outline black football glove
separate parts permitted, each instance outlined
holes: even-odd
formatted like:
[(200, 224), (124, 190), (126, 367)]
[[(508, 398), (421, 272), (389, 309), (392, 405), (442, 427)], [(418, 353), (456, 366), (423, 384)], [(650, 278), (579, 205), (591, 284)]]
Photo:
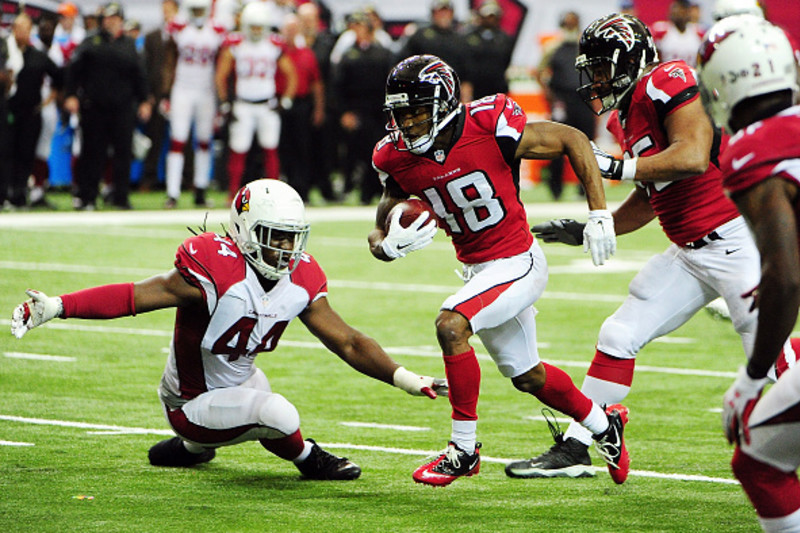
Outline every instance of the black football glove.
[(558, 219), (534, 225), (531, 229), (535, 236), (545, 242), (559, 242), (570, 245), (576, 246), (584, 244), (583, 234), (585, 223), (581, 223), (571, 219)]

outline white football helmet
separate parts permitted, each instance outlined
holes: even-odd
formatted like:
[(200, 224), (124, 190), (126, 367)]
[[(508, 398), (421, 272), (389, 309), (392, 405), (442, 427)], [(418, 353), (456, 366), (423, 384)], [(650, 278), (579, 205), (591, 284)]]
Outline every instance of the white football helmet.
[(242, 30), (249, 40), (253, 42), (259, 41), (266, 36), (274, 25), (275, 17), (273, 13), (273, 7), (271, 2), (253, 1), (244, 6), (242, 11), (240, 22)]
[[(298, 193), (286, 183), (273, 179), (260, 179), (247, 184), (238, 191), (231, 205), (229, 234), (251, 266), (267, 279), (274, 280), (291, 273), (298, 266), (307, 244), (310, 226), (305, 220), (304, 204)], [(273, 241), (279, 237), (276, 232), (283, 238), (288, 237), (292, 242), (291, 250), (276, 245)]]
[(738, 15), (723, 19), (708, 30), (698, 52), (698, 70), (702, 97), (707, 110), (717, 125), (730, 129), (729, 120), (733, 108), (745, 99), (772, 92), (791, 90), (795, 95), (798, 91), (798, 72), (792, 47), (784, 31), (761, 18), (750, 15)]
[(211, 0), (184, 0), (182, 4), (185, 8), (192, 24), (198, 27), (203, 26), (211, 10)]
[(764, 19), (764, 15), (758, 0), (717, 0), (712, 13), (712, 17), (715, 22), (731, 16), (746, 14), (753, 15)]

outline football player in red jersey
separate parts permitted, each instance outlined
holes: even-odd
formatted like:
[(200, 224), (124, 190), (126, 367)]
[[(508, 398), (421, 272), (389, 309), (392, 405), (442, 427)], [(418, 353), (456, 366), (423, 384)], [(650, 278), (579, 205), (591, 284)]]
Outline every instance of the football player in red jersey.
[(53, 298), (29, 289), (31, 299), (19, 305), (13, 312), (11, 331), (17, 337), (54, 318), (112, 318), (177, 306), (175, 325), (168, 361), (158, 390), (169, 424), (178, 436), (155, 444), (149, 451), (150, 463), (159, 466), (190, 466), (212, 460), (216, 448), (254, 440), (279, 457), (293, 461), (304, 476), (315, 479), (347, 480), (357, 478), (362, 470), (354, 463), (326, 452), (310, 439), (302, 440), (298, 411), (285, 397), (272, 391), (266, 375), (253, 364), (257, 353), (273, 351), (288, 323), (296, 317), (335, 354), (361, 373), (396, 386), (413, 395), (434, 397), (446, 391), (446, 381), (417, 375), (394, 362), (374, 340), (348, 325), (328, 304), (326, 275), (311, 255), (304, 253), (309, 230), (300, 196), (288, 184), (275, 180), (262, 179), (250, 183), (238, 191), (232, 204), (228, 235), (205, 233), (186, 239), (177, 251), (174, 270), (139, 282), (100, 286)]
[[(613, 214), (617, 235), (633, 232), (656, 218), (672, 244), (665, 252), (652, 258), (631, 282), (627, 299), (617, 311), (604, 321), (599, 333), (596, 352), (582, 386), (582, 392), (600, 404), (620, 402), (626, 397), (632, 384), (636, 354), (648, 343), (678, 328), (717, 296), (722, 296), (730, 308), (733, 325), (741, 337), (745, 353), (749, 356), (754, 340), (757, 314), (750, 311), (751, 301), (740, 297), (758, 284), (760, 255), (742, 217), (723, 191), (718, 156), (728, 140), (705, 114), (693, 70), (683, 61), (660, 62), (651, 34), (641, 21), (630, 15), (610, 14), (591, 23), (582, 33), (576, 65), (583, 81), (578, 93), (598, 115), (612, 110), (607, 127), (614, 134), (626, 156), (619, 160), (596, 148), (596, 155), (603, 176), (611, 180), (633, 181), (635, 188)], [(592, 438), (578, 424), (572, 424), (551, 449), (540, 456), (508, 467), (512, 472), (529, 477), (552, 477), (590, 473), (591, 460), (586, 450)], [(534, 226), (533, 230), (544, 240), (575, 244), (583, 225), (571, 220), (557, 220)]]
[(728, 441), (737, 444), (732, 463), (733, 471), (754, 506), (763, 531), (800, 532), (800, 485), (796, 472), (800, 464), (800, 368), (795, 366), (782, 375), (774, 386), (761, 398), (768, 374), (797, 320), (800, 303), (800, 149), (796, 141), (800, 133), (800, 106), (792, 106), (798, 89), (792, 46), (782, 30), (758, 17), (741, 15), (724, 19), (709, 30), (698, 55), (703, 98), (716, 123), (735, 133), (721, 159), (725, 188), (749, 224), (761, 254), (761, 279), (758, 291), (759, 315), (754, 348), (748, 364), (742, 367), (734, 383), (725, 394), (723, 404), (723, 425)]
[[(447, 232), (463, 265), (464, 287), (444, 301), (436, 321), (436, 333), (443, 355), (452, 408), (452, 439), (440, 456), (418, 468), (413, 475), (416, 482), (445, 486), (459, 477), (478, 473), (480, 444), (476, 442), (480, 369), (469, 338), (477, 333), (504, 377), (510, 378), (515, 387), (579, 421), (593, 435), (617, 482), (623, 482), (628, 470), (628, 460), (621, 436), (627, 414), (622, 406), (612, 406), (606, 411), (579, 392), (565, 372), (538, 359), (534, 302), (541, 296), (547, 281), (547, 265), (543, 252), (528, 230), (526, 213), (519, 196), (518, 170), (520, 158), (551, 159), (566, 154), (585, 188), (589, 210), (589, 223), (584, 227), (585, 251), (590, 251), (595, 264), (603, 264), (615, 251), (616, 243), (611, 214), (607, 209), (601, 176), (587, 137), (577, 129), (551, 122), (527, 123), (524, 111), (505, 94), (491, 95), (465, 105), (460, 102), (458, 77), (450, 66), (433, 55), (409, 56), (393, 68), (387, 80), (385, 104), (390, 133), (376, 145), (372, 160), (385, 189), (377, 209), (376, 224), (368, 238), (372, 255), (387, 262), (430, 244), (438, 224)], [(399, 209), (386, 221), (391, 208), (413, 195), (430, 204), (438, 221), (427, 221), (427, 211), (408, 227), (401, 226)]]

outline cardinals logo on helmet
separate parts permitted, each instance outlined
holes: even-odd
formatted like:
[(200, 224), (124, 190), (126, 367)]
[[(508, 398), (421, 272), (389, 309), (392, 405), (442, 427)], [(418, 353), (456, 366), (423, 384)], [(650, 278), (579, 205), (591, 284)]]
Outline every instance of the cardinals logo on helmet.
[(624, 45), (627, 51), (631, 51), (635, 43), (635, 34), (633, 29), (628, 21), (619, 17), (608, 21), (598, 28), (595, 32), (595, 36), (605, 39), (615, 39)]
[(240, 216), (244, 212), (250, 210), (249, 201), (250, 203), (250, 189), (244, 186), (238, 193), (235, 200), (234, 204), (235, 208)]
[(721, 42), (734, 33), (734, 31), (725, 31), (723, 32), (719, 32), (709, 33), (704, 39), (698, 51), (698, 59), (697, 63), (700, 65), (706, 64), (709, 60)]
[(424, 67), (420, 72), (418, 77), (420, 81), (434, 84), (438, 81), (440, 82), (447, 92), (447, 97), (451, 98), (455, 91), (455, 81), (448, 66), (443, 61), (436, 61)]

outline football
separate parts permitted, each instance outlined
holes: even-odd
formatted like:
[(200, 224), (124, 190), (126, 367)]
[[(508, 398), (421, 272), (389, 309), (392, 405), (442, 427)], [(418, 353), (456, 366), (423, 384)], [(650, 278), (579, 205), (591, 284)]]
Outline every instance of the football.
[(418, 199), (411, 198), (397, 204), (392, 209), (388, 214), (385, 222), (386, 226), (385, 229), (388, 234), (390, 223), (396, 210), (401, 210), (400, 224), (405, 228), (412, 224), (423, 212), (428, 212), (430, 217), (424, 225), (430, 220), (436, 220), (436, 217), (431, 207), (426, 203)]

